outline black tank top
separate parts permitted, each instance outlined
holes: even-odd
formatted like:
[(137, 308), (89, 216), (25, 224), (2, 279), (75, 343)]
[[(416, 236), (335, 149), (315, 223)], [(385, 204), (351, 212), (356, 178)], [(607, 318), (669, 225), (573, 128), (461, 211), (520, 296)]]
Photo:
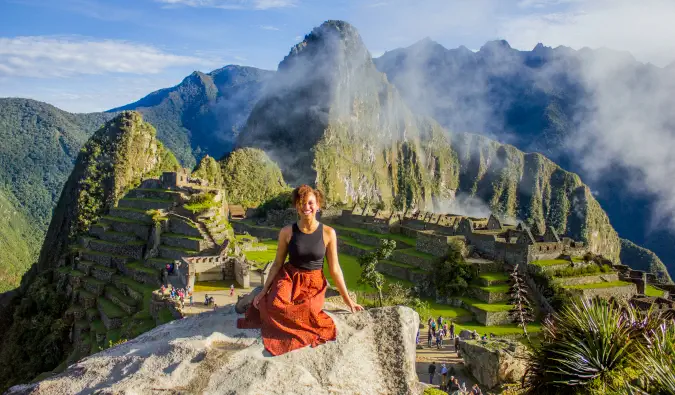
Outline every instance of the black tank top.
[(310, 234), (303, 233), (299, 228), (295, 222), (292, 226), (292, 236), (288, 247), (289, 259), (289, 263), (300, 269), (313, 270), (322, 269), (326, 249), (323, 238), (323, 224), (320, 224), (314, 232)]

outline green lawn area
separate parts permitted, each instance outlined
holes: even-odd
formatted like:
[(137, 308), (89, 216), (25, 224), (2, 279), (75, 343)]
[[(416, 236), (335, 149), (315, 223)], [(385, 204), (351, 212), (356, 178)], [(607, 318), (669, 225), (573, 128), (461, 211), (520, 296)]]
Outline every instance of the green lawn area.
[[(444, 319), (452, 319), (457, 317), (466, 316), (470, 316), (471, 314), (469, 311), (460, 307), (456, 307), (448, 305), (439, 304), (430, 298), (422, 299), (429, 303), (429, 312), (435, 320), (441, 315)], [(428, 317), (420, 317), (420, 321), (421, 319), (425, 324)]]
[(487, 273), (483, 273), (479, 275), (479, 279), (480, 278), (490, 281), (508, 281), (509, 279), (509, 275), (503, 272), (491, 272)]
[(168, 233), (166, 232), (161, 234), (162, 237), (177, 238), (187, 239), (195, 241), (201, 241), (204, 239), (200, 237), (198, 237), (190, 236), (182, 234)]
[(274, 261), (276, 256), (277, 246), (277, 240), (267, 240), (260, 243), (267, 246), (267, 250), (261, 251), (244, 251), (244, 254), (247, 259), (258, 263), (263, 265), (270, 261)]
[(374, 232), (359, 228), (346, 227), (341, 225), (331, 224), (330, 226), (339, 231), (340, 230), (349, 231), (360, 234), (372, 236), (382, 239), (390, 239), (407, 244), (411, 246), (415, 246), (416, 244), (415, 238), (406, 236), (401, 234), (396, 234), (392, 233), (386, 234), (382, 234)]
[(615, 281), (613, 282), (607, 282), (587, 284), (577, 285), (564, 286), (563, 288), (568, 289), (589, 289), (604, 288), (608, 288), (629, 285), (633, 283), (621, 281)]
[[(358, 279), (360, 278), (361, 268), (355, 256), (339, 253), (339, 261), (347, 287), (350, 291), (356, 291), (372, 293), (376, 292), (375, 289), (369, 286), (358, 284)], [(387, 281), (400, 283), (407, 287), (411, 287), (414, 285), (408, 281), (407, 281), (384, 275)], [(330, 284), (334, 285), (333, 281), (330, 275), (329, 269), (327, 263), (324, 266), (324, 273)]]
[(99, 297), (97, 301), (98, 304), (102, 309), (108, 318), (121, 318), (126, 316), (127, 314), (115, 304), (101, 297)]
[[(515, 324), (510, 324), (494, 326), (485, 326), (475, 322), (470, 322), (466, 323), (456, 323), (455, 333), (458, 333), (464, 329), (472, 331), (476, 330), (479, 335), (494, 333), (496, 336), (502, 335), (523, 334), (522, 329)], [(540, 332), (542, 328), (540, 323), (531, 323), (527, 325), (528, 333), (535, 333)]]
[(239, 288), (238, 284), (234, 281), (230, 280), (218, 280), (214, 281), (210, 281), (196, 282), (195, 281), (194, 292), (213, 292), (218, 291), (229, 290), (231, 285), (234, 284), (235, 288)]
[(506, 293), (509, 291), (510, 287), (509, 285), (505, 284), (502, 285), (484, 286), (477, 287), (487, 292), (494, 293)]
[(657, 297), (662, 297), (666, 293), (665, 292), (653, 286), (649, 285), (647, 285), (645, 292), (646, 296)]
[(569, 264), (569, 261), (561, 259), (553, 259), (551, 260), (543, 260), (535, 261), (531, 262), (531, 264), (543, 267), (550, 266), (560, 265)]
[(467, 297), (455, 297), (461, 300), (465, 303), (476, 308), (486, 311), (490, 312), (494, 312), (509, 311), (512, 307), (511, 305), (504, 303), (493, 303), (491, 304), (485, 303), (479, 300)]

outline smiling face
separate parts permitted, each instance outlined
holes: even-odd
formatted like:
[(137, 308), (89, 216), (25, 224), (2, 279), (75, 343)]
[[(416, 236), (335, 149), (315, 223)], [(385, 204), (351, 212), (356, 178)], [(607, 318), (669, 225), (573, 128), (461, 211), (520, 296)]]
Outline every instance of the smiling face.
[(298, 199), (296, 204), (296, 208), (300, 217), (307, 220), (310, 220), (314, 218), (319, 208), (319, 204), (316, 197), (314, 193), (308, 193), (305, 197), (305, 199)]

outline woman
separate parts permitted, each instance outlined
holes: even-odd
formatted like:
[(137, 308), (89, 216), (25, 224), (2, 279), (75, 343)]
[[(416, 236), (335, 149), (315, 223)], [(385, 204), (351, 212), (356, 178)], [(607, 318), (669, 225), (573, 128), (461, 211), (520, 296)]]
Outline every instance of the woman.
[[(251, 306), (247, 310), (243, 319), (238, 319), (237, 328), (261, 328), (264, 346), (268, 352), (275, 356), (310, 345), (314, 347), (325, 342), (335, 340), (337, 334), (334, 322), (322, 309), (328, 284), (323, 272), (324, 257), (327, 258), (330, 273), (344, 301), (352, 312), (363, 310), (363, 307), (354, 302), (349, 296), (338, 260), (337, 247), (337, 239), (334, 229), (320, 223), (315, 217), (324, 201), (321, 193), (307, 185), (303, 185), (292, 191), (292, 200), (300, 219), (297, 223), (282, 228), (279, 234), (277, 254), (262, 291), (256, 295)], [(288, 254), (289, 261), (285, 263)]]

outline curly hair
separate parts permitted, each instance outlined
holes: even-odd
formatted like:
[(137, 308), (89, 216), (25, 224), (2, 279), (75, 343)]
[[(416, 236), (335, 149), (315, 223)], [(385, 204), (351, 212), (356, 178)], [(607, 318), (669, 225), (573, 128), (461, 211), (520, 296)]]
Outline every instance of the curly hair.
[(323, 193), (317, 189), (315, 189), (306, 184), (298, 187), (293, 190), (291, 195), (293, 206), (297, 206), (298, 203), (302, 204), (306, 203), (308, 199), (310, 194), (313, 194), (319, 207), (323, 207), (324, 201)]

